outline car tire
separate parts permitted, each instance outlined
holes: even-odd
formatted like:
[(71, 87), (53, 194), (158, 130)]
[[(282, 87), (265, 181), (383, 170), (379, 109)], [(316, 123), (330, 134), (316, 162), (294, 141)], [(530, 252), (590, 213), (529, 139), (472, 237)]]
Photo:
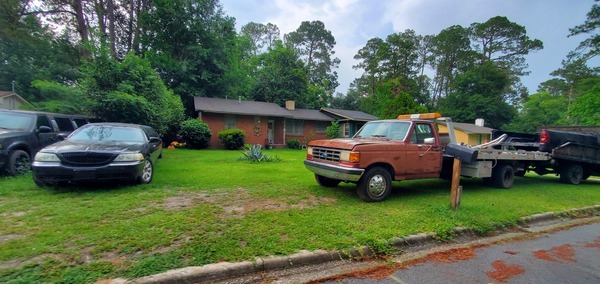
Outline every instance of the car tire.
[(388, 198), (391, 192), (392, 186), (392, 181), (390, 173), (385, 169), (381, 167), (375, 167), (368, 170), (360, 179), (357, 184), (357, 193), (360, 198), (364, 201), (369, 202), (377, 202), (382, 201)]
[(45, 182), (35, 178), (34, 176), (33, 180), (34, 182), (37, 186), (42, 188), (51, 186), (52, 184)]
[(315, 173), (315, 178), (317, 182), (320, 186), (327, 187), (337, 187), (341, 181), (339, 180), (329, 178), (316, 174)]
[(14, 150), (9, 153), (6, 166), (5, 164), (6, 170), (10, 175), (15, 176), (22, 175), (30, 171), (31, 167), (31, 161), (30, 157), (28, 153), (22, 150)]
[(144, 162), (144, 168), (141, 175), (138, 178), (138, 184), (148, 184), (152, 181), (154, 172), (152, 163), (149, 159), (145, 159)]
[(492, 185), (497, 188), (502, 188), (506, 189), (511, 188), (514, 182), (514, 176), (515, 176), (513, 167), (511, 165), (505, 164), (504, 165), (500, 164), (495, 167), (492, 172)]
[(561, 169), (560, 174), (560, 181), (567, 184), (572, 184), (576, 185), (580, 183), (583, 179), (584, 175), (584, 171), (581, 165), (575, 164), (569, 164), (567, 165)]

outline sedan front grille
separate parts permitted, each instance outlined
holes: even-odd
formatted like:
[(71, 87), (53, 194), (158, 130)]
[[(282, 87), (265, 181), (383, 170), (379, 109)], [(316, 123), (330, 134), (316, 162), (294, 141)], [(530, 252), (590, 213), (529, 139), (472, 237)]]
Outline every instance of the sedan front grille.
[(99, 166), (108, 164), (113, 161), (116, 155), (112, 153), (90, 152), (71, 152), (67, 153), (62, 153), (60, 156), (63, 163), (65, 164), (77, 166)]
[(326, 160), (326, 161), (339, 162), (340, 160), (340, 155), (341, 151), (336, 149), (322, 148), (318, 147), (314, 147), (313, 150), (313, 159)]

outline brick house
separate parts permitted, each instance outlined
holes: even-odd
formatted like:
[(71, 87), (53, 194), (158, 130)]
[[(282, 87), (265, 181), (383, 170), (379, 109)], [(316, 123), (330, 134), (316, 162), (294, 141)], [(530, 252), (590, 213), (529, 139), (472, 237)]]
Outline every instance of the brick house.
[(239, 128), (245, 132), (245, 140), (247, 144), (259, 144), (272, 147), (286, 147), (288, 139), (298, 139), (303, 146), (310, 140), (326, 138), (326, 128), (334, 121), (339, 121), (341, 134), (346, 137), (350, 136), (366, 122), (378, 118), (359, 111), (350, 111), (324, 108), (320, 110), (296, 109), (293, 101), (287, 101), (285, 109), (273, 103), (262, 102), (201, 97), (194, 97), (194, 103), (199, 119), (206, 123), (213, 134), (210, 143), (210, 148), (223, 148), (218, 137), (218, 132), (231, 128)]

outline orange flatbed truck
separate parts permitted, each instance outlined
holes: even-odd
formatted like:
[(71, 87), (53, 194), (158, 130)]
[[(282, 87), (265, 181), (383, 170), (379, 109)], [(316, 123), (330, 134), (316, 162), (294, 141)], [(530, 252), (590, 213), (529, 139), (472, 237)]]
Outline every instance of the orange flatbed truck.
[[(483, 178), (484, 183), (501, 188), (512, 188), (514, 176), (526, 171), (525, 165), (552, 165), (552, 153), (547, 152), (503, 149), (492, 148), (494, 141), (471, 148), (457, 145), (451, 118), (442, 118), (438, 112), (428, 114), (402, 115), (397, 119), (372, 121), (367, 123), (351, 138), (324, 140), (313, 140), (308, 143), (306, 156), (305, 167), (313, 173), (318, 184), (325, 187), (336, 187), (341, 182), (355, 183), (358, 196), (363, 200), (369, 202), (382, 201), (389, 197), (392, 187), (392, 181), (432, 178), (451, 178), (454, 158), (462, 155), (466, 162), (462, 164), (461, 175), (466, 177)], [(444, 137), (439, 134), (436, 123), (445, 123), (449, 131), (448, 137)]]

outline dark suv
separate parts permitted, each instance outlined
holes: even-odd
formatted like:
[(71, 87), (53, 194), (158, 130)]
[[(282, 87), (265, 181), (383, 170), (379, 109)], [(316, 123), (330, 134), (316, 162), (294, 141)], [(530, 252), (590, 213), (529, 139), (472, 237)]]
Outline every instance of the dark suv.
[(58, 134), (66, 135), (81, 126), (88, 123), (89, 119), (83, 116), (66, 115), (60, 114), (29, 111), (0, 110), (0, 170), (4, 173), (11, 175), (17, 175), (25, 173), (30, 169), (31, 161), (31, 157), (42, 148), (53, 143), (58, 141)]

